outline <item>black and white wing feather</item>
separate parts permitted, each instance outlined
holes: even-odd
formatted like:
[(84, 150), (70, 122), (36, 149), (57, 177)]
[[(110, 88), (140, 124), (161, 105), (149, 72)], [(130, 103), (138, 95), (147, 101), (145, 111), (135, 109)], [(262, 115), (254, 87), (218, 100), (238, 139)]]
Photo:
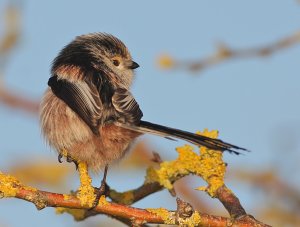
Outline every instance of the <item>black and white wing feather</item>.
[(71, 82), (67, 80), (58, 78), (58, 76), (54, 75), (49, 79), (48, 84), (51, 88), (53, 92), (56, 96), (64, 101), (74, 112), (78, 114), (83, 121), (90, 127), (94, 134), (99, 134), (98, 130), (102, 112), (103, 108), (97, 87), (93, 84), (86, 81), (81, 81), (79, 80), (75, 82)]
[(113, 96), (112, 97), (112, 103), (114, 107), (118, 113), (121, 117), (120, 121), (124, 121), (124, 123), (131, 124), (135, 125), (139, 123), (143, 115), (143, 114), (138, 104), (132, 95), (128, 90), (121, 88), (117, 88), (119, 89), (116, 89)]

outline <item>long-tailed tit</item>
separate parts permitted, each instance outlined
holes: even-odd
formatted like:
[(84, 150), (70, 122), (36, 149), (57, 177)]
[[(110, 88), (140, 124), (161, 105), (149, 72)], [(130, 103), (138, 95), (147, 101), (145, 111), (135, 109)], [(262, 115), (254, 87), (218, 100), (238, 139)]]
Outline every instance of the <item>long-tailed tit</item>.
[[(134, 70), (139, 66), (132, 58), (126, 46), (117, 38), (111, 35), (100, 33), (94, 33), (76, 37), (72, 42), (65, 46), (54, 60), (51, 72), (51, 76), (48, 82), (49, 87), (45, 93), (41, 104), (40, 117), (42, 131), (49, 144), (58, 151), (60, 161), (63, 151), (67, 153), (68, 160), (85, 162), (92, 170), (98, 171), (105, 167), (105, 177), (108, 166), (114, 161), (122, 158), (136, 138), (142, 134), (147, 133), (169, 138), (178, 138), (200, 146), (204, 146), (211, 149), (239, 153), (238, 150), (246, 149), (219, 140), (156, 124), (141, 120), (143, 114), (138, 104), (130, 92), (130, 88), (134, 75)], [(106, 182), (104, 178), (102, 185)]]

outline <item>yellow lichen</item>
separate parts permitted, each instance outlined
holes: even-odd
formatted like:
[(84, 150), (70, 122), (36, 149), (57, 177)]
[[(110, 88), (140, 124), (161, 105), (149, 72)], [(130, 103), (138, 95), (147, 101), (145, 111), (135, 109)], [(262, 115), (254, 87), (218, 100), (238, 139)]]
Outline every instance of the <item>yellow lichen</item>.
[(18, 190), (19, 189), (17, 189), (20, 184), (20, 183), (15, 177), (3, 174), (4, 173), (0, 172), (0, 189), (1, 197), (14, 197), (16, 194)]
[(76, 221), (79, 221), (84, 219), (85, 217), (86, 210), (82, 209), (74, 209), (61, 207), (57, 207), (56, 210), (56, 214), (60, 214), (67, 213), (72, 215)]
[(88, 169), (86, 163), (80, 162), (78, 164), (78, 169), (80, 177), (80, 187), (79, 187), (77, 196), (80, 201), (81, 205), (90, 207), (92, 206), (95, 199), (94, 189), (92, 186), (92, 180), (88, 173)]
[(110, 196), (111, 198), (119, 203), (127, 205), (133, 204), (132, 203), (134, 199), (134, 195), (132, 190), (127, 191), (122, 193), (116, 192), (116, 191), (111, 189), (110, 192)]
[(108, 204), (108, 200), (107, 202), (105, 195), (102, 195), (99, 200), (99, 201), (98, 205), (103, 206), (104, 206)]
[(209, 131), (206, 127), (201, 133), (201, 131), (197, 131), (196, 134), (205, 136), (211, 138), (215, 139), (217, 138), (219, 133), (218, 130), (213, 130)]
[(16, 196), (17, 193), (20, 188), (27, 190), (36, 191), (37, 189), (27, 186), (25, 186), (16, 178), (12, 176), (8, 175), (5, 174), (0, 171), (0, 191), (1, 197), (12, 197)]
[[(163, 186), (168, 189), (172, 189), (173, 187), (172, 181), (173, 182), (180, 177), (190, 174), (194, 174), (203, 178), (209, 185), (204, 189), (210, 196), (214, 197), (217, 190), (220, 187), (224, 184), (224, 177), (226, 169), (225, 164), (222, 159), (222, 152), (209, 149), (205, 147), (200, 147), (200, 152), (195, 152), (192, 146), (188, 145), (183, 145), (185, 146), (175, 148), (179, 155), (177, 159), (172, 161), (167, 161), (160, 163), (160, 168), (156, 169), (152, 167), (148, 168), (146, 177), (145, 182), (148, 183), (155, 182), (159, 182)], [(218, 136), (218, 131), (214, 130), (210, 132), (206, 129), (202, 133), (198, 132), (198, 134), (204, 135), (208, 137), (215, 138)]]
[(146, 210), (160, 217), (161, 217), (165, 224), (175, 224), (175, 220), (172, 218), (172, 214), (166, 209), (164, 208), (147, 208)]
[(71, 195), (67, 194), (63, 194), (64, 201), (65, 200), (69, 200), (73, 197)]
[(200, 212), (195, 211), (192, 215), (191, 217), (187, 218), (178, 218), (178, 222), (179, 226), (184, 226), (191, 227), (198, 226), (201, 222), (201, 217), (199, 213)]
[(161, 68), (165, 69), (169, 69), (175, 66), (176, 63), (175, 63), (174, 59), (170, 56), (166, 54), (164, 54), (160, 56), (158, 60), (158, 64)]

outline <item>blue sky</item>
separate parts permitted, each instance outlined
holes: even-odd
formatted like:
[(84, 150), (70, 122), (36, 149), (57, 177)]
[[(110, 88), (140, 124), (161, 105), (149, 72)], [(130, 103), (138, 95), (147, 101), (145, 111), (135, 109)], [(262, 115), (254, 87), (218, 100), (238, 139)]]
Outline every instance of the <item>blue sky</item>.
[[(139, 1), (90, 1), (86, 2), (62, 1), (29, 1), (22, 2), (22, 37), (18, 47), (12, 54), (5, 71), (5, 81), (8, 87), (27, 94), (34, 99), (39, 99), (46, 88), (49, 75), (50, 64), (60, 49), (78, 35), (91, 32), (103, 32), (110, 33), (118, 37), (128, 46), (134, 59), (141, 66), (138, 70), (132, 90), (144, 113), (143, 119), (191, 131), (195, 131), (203, 128), (218, 129), (223, 140), (248, 148), (253, 152), (239, 157), (227, 155), (225, 157), (230, 166), (244, 166), (249, 169), (267, 168), (276, 162), (279, 169), (284, 169), (282, 160), (277, 160), (278, 152), (285, 152), (284, 147), (276, 147), (283, 144), (285, 138), (299, 138), (300, 114), (300, 90), (299, 63), (300, 45), (286, 50), (267, 58), (239, 60), (231, 60), (197, 74), (191, 74), (185, 71), (163, 71), (156, 66), (155, 62), (160, 53), (168, 53), (178, 59), (187, 60), (195, 60), (213, 53), (216, 43), (223, 42), (235, 48), (248, 47), (267, 44), (299, 30), (300, 6), (296, 1), (253, 0), (248, 2), (235, 0), (221, 1), (203, 1), (175, 2), (170, 0), (145, 2)], [(31, 116), (16, 112), (0, 106), (0, 150), (1, 154), (0, 169), (4, 170), (14, 163), (15, 159), (21, 160), (29, 157), (44, 156), (52, 160), (57, 157), (45, 146), (39, 131), (38, 120)], [(56, 216), (51, 208), (38, 213), (32, 205), (19, 201), (0, 201), (0, 220), (10, 226), (30, 226), (34, 224), (41, 226), (81, 226), (65, 216)], [(156, 151), (161, 152), (163, 157), (175, 157), (174, 147), (182, 144), (154, 137), (146, 137)], [(123, 170), (121, 175), (113, 173), (110, 180), (121, 190), (129, 185), (120, 179), (127, 177)], [(140, 206), (167, 206), (174, 209), (175, 203), (170, 200), (162, 204), (148, 200)], [(237, 191), (242, 202), (250, 208), (251, 197), (239, 189), (231, 188)], [(143, 175), (137, 174), (136, 180), (132, 180), (132, 186), (143, 181)], [(5, 0), (0, 5), (1, 14), (9, 1)], [(299, 141), (296, 145), (292, 152), (299, 151)]]

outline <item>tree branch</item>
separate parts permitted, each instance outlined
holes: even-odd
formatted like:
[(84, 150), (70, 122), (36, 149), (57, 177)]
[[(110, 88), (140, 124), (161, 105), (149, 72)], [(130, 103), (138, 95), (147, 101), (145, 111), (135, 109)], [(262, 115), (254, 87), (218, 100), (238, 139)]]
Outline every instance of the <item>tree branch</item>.
[[(109, 202), (102, 202), (91, 212), (95, 214), (104, 214), (115, 217), (131, 220), (137, 223), (175, 224), (179, 224), (180, 222), (179, 218), (176, 218), (176, 211), (172, 211), (153, 209), (146, 210)], [(88, 207), (82, 206), (79, 199), (74, 196), (48, 192), (25, 187), (19, 184), (15, 185), (16, 193), (14, 197), (33, 203), (40, 210), (46, 207), (62, 207), (76, 209), (83, 209), (85, 214), (82, 216), (82, 220), (90, 216), (88, 213)], [(246, 227), (253, 226), (269, 226), (255, 220), (255, 219), (248, 216), (246, 218), (233, 220), (233, 219), (206, 214), (195, 211), (192, 213), (200, 216), (199, 222), (194, 226), (227, 226), (229, 222), (234, 226)]]

